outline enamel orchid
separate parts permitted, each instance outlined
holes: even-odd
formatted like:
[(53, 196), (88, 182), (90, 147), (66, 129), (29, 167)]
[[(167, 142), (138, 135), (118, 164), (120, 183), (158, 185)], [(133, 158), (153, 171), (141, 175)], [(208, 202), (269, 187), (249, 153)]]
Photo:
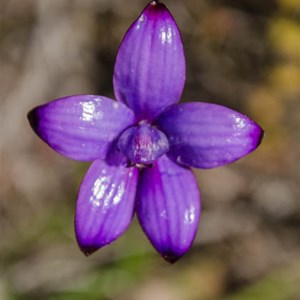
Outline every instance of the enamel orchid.
[(178, 104), (185, 84), (185, 58), (180, 33), (174, 19), (164, 4), (152, 0), (128, 30), (120, 46), (116, 60), (113, 81), (116, 101), (103, 96), (89, 95), (78, 95), (61, 98), (35, 108), (28, 115), (31, 126), (40, 138), (46, 142), (52, 149), (69, 158), (81, 161), (93, 161), (81, 185), (77, 202), (75, 220), (75, 230), (78, 243), (82, 251), (88, 255), (118, 238), (128, 227), (135, 212), (143, 230), (154, 247), (169, 263), (178, 260), (191, 246), (197, 231), (200, 215), (200, 195), (196, 180), (190, 168), (212, 168), (224, 165), (237, 160), (256, 149), (261, 140), (263, 132), (259, 125), (244, 115), (220, 105), (198, 102)]

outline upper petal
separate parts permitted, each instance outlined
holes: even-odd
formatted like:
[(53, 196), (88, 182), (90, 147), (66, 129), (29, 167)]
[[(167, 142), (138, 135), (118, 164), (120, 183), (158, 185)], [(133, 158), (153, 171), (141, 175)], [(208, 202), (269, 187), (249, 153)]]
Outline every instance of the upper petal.
[(164, 112), (157, 121), (157, 125), (168, 137), (170, 146), (169, 157), (178, 162), (196, 168), (213, 168), (230, 163), (246, 155), (257, 148), (263, 136), (263, 131), (260, 126), (246, 116), (228, 108), (219, 105), (206, 103), (186, 103), (174, 106)]
[(152, 244), (163, 257), (170, 262), (174, 262), (180, 258), (190, 247), (193, 241), (198, 227), (200, 211), (200, 196), (196, 180), (191, 170), (181, 166), (173, 162), (165, 156), (162, 156), (156, 163), (155, 161), (153, 168), (147, 168), (142, 171), (138, 187), (136, 209), (137, 215), (142, 227)]
[(122, 165), (112, 165), (99, 159), (92, 164), (85, 177), (81, 185), (79, 193), (76, 207), (75, 226), (75, 230), (78, 243), (82, 251), (87, 255), (110, 243), (121, 235), (126, 229), (130, 223), (134, 212), (134, 203), (138, 173), (137, 168), (127, 168)]
[(116, 61), (113, 80), (116, 98), (133, 109), (139, 119), (146, 119), (151, 120), (167, 107), (179, 101), (185, 82), (185, 58), (180, 33), (174, 19), (168, 10), (163, 4), (152, 1), (144, 10), (138, 19), (135, 21), (127, 32), (120, 46)]
[(57, 152), (65, 156), (76, 160), (89, 161), (101, 158), (105, 158), (107, 151), (114, 139), (126, 128), (132, 124), (135, 120), (133, 112), (124, 105), (103, 96), (87, 95), (77, 95), (58, 99), (44, 105), (35, 108), (29, 112), (28, 117), (30, 123), (33, 129), (37, 134), (42, 139)]

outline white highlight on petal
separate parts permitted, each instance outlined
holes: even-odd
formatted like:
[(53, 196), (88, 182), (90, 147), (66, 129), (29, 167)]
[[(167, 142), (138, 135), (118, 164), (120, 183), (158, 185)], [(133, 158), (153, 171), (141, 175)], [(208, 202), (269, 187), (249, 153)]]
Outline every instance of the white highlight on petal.
[(141, 15), (139, 19), (138, 20), (137, 24), (136, 25), (136, 30), (139, 30), (141, 25), (141, 23), (143, 23), (145, 19), (144, 15)]
[(110, 204), (110, 200), (114, 193), (116, 189), (116, 184), (113, 183), (113, 185), (112, 183), (110, 187), (109, 185), (109, 192), (105, 198), (103, 204), (104, 210), (106, 207), (107, 209)]
[(122, 181), (118, 187), (117, 192), (114, 198), (113, 199), (113, 204), (116, 205), (120, 202), (122, 198), (125, 191), (125, 183)]
[(171, 27), (169, 27), (167, 33), (167, 43), (172, 43), (173, 32), (172, 31)]
[(234, 116), (235, 122), (235, 126), (240, 129), (245, 128), (247, 124), (246, 125), (246, 120), (240, 117), (238, 117)]
[(143, 22), (145, 19), (144, 15), (141, 15), (138, 21), (141, 22)]
[(176, 160), (178, 163), (182, 163), (182, 157), (181, 156), (177, 156)]
[(118, 109), (120, 106), (120, 104), (118, 102), (114, 101), (113, 106), (114, 109)]
[[(106, 207), (107, 208), (111, 206), (111, 199), (113, 204), (113, 205), (117, 205), (122, 199), (123, 196), (125, 192), (125, 183), (123, 180), (117, 187), (115, 183), (110, 184), (111, 180), (112, 179), (106, 176), (102, 176), (102, 177), (96, 180), (92, 189), (92, 194), (89, 200), (92, 204), (94, 206), (98, 207), (102, 206), (104, 212)], [(131, 175), (132, 177), (132, 172), (130, 172), (129, 176)], [(102, 171), (102, 173), (106, 173), (104, 172)]]
[(82, 108), (82, 114), (81, 119), (84, 121), (91, 121), (95, 119), (101, 119), (103, 116), (102, 112), (96, 109), (96, 106), (94, 102), (93, 101), (90, 101), (86, 102), (82, 102), (80, 103)]
[(184, 216), (184, 224), (193, 224), (195, 220), (196, 215), (195, 208), (196, 207), (193, 207), (185, 211)]
[(162, 210), (160, 214), (160, 217), (164, 219), (168, 218), (167, 217), (167, 213), (166, 210)]
[(166, 42), (167, 37), (165, 36), (167, 36), (165, 31), (162, 29), (161, 31), (160, 38), (163, 44)]
[(163, 44), (167, 43), (171, 44), (172, 42), (172, 37), (173, 33), (171, 28), (169, 27), (167, 30), (164, 26), (162, 29), (161, 27), (160, 34), (160, 39), (162, 43)]
[(94, 184), (92, 191), (92, 194), (89, 200), (92, 204), (94, 206), (100, 207), (103, 203), (102, 204), (102, 199), (109, 185), (109, 178), (104, 176), (102, 177), (97, 179)]

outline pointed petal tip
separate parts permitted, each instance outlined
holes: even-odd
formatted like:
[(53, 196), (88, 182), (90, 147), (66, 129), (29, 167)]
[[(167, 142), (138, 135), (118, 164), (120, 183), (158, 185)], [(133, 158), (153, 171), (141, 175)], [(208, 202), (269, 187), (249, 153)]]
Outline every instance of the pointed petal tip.
[(161, 3), (158, 1), (151, 1), (146, 7), (143, 12), (143, 14), (154, 15), (159, 12), (164, 11), (168, 11), (167, 7), (162, 3)]
[(99, 239), (93, 238), (84, 238), (81, 236), (80, 229), (75, 223), (75, 235), (77, 243), (78, 246), (81, 252), (87, 257), (91, 256), (93, 254), (97, 251), (106, 246), (112, 243), (115, 240), (105, 241), (99, 241)]
[(34, 108), (32, 109), (30, 111), (29, 110), (27, 114), (27, 118), (28, 120), (30, 124), (32, 119), (32, 114), (34, 110)]
[(250, 140), (249, 144), (248, 151), (245, 151), (244, 155), (240, 157), (239, 157), (235, 160), (233, 162), (249, 154), (254, 151), (259, 147), (262, 142), (265, 133), (261, 126), (254, 121), (250, 119), (249, 120), (249, 126), (248, 135)]
[(138, 20), (144, 20), (145, 17), (149, 19), (150, 20), (156, 20), (172, 22), (176, 27), (177, 28), (176, 22), (173, 16), (169, 10), (166, 5), (158, 1), (151, 1), (144, 9), (141, 14)]
[(91, 256), (92, 254), (98, 250), (100, 249), (97, 247), (93, 247), (91, 246), (87, 247), (79, 246), (80, 249), (83, 254), (87, 257)]
[(157, 247), (157, 250), (164, 259), (166, 261), (171, 264), (173, 264), (177, 262), (189, 251), (192, 246), (193, 241), (192, 240), (189, 244), (182, 247), (178, 247), (174, 246), (173, 247), (168, 249), (160, 250)]
[(164, 254), (163, 257), (165, 260), (166, 261), (171, 264), (175, 264), (182, 256), (183, 255), (179, 255), (172, 253), (167, 253), (169, 254)]
[(91, 256), (93, 254), (97, 251), (106, 246), (112, 243), (115, 239), (107, 241), (102, 240), (102, 241), (96, 238), (83, 238), (81, 235), (80, 228), (77, 226), (75, 221), (75, 235), (77, 243), (78, 246), (81, 252), (87, 257)]
[(38, 122), (39, 124), (38, 119), (37, 108), (34, 108), (30, 110), (27, 114), (27, 118), (31, 127), (35, 132), (37, 127), (38, 127)]
[(254, 149), (252, 150), (255, 150), (261, 143), (264, 137), (265, 133), (265, 132), (258, 124), (254, 122), (255, 128), (253, 131), (252, 136), (254, 143)]

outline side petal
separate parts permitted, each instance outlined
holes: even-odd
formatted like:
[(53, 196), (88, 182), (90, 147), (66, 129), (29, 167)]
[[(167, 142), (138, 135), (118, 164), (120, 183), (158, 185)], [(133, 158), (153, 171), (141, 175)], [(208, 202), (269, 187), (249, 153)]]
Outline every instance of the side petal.
[(144, 169), (141, 175), (138, 187), (136, 209), (137, 215), (140, 223), (144, 231), (151, 242), (158, 252), (169, 262), (175, 262), (190, 248), (195, 236), (199, 222), (200, 208), (200, 196), (196, 180), (191, 170), (178, 165), (163, 155), (154, 165), (153, 168)]
[(180, 33), (174, 19), (164, 4), (152, 1), (144, 10), (140, 16), (132, 25), (126, 34), (120, 46), (116, 60), (113, 82), (116, 99), (126, 104), (136, 113), (139, 120), (144, 119), (151, 120), (167, 107), (178, 102), (181, 96), (185, 81), (185, 58)]
[(104, 161), (98, 160), (92, 164), (85, 177), (81, 185), (76, 206), (75, 227), (76, 238), (81, 249), (86, 255), (92, 254), (93, 252), (117, 239), (126, 229), (130, 223), (134, 212), (134, 202), (136, 191), (136, 187), (138, 176), (138, 170), (135, 168), (127, 168), (123, 166), (110, 165)]
[(170, 148), (168, 156), (179, 163), (192, 167), (199, 168), (212, 168), (224, 165), (230, 163), (239, 159), (256, 149), (260, 143), (263, 136), (263, 131), (260, 126), (246, 116), (228, 108), (219, 105), (206, 103), (186, 103), (174, 106), (164, 112), (157, 121), (157, 125), (167, 136), (169, 140)]
[(112, 141), (126, 128), (132, 124), (135, 120), (133, 112), (124, 105), (105, 97), (90, 95), (77, 95), (58, 99), (44, 105), (35, 108), (28, 113), (28, 118), (31, 126), (38, 136), (57, 152), (69, 158), (84, 161), (90, 161), (101, 158), (105, 158), (108, 149), (111, 145)]

